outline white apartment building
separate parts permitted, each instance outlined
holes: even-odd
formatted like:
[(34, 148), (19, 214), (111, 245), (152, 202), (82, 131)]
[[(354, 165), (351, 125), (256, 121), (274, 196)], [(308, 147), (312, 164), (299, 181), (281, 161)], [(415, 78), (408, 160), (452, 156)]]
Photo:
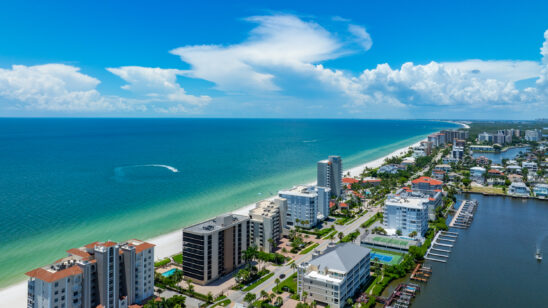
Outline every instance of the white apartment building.
[(276, 246), (277, 243), (281, 238), (286, 225), (287, 199), (277, 197), (271, 200), (264, 200), (257, 203), (255, 208), (250, 211), (250, 236), (253, 243), (260, 249), (266, 252), (272, 252)]
[(95, 242), (79, 248), (74, 248), (67, 251), (68, 256), (49, 265), (40, 267), (25, 274), (29, 277), (27, 307), (32, 308), (92, 308), (100, 306), (106, 308), (124, 308), (134, 304), (141, 304), (154, 295), (154, 245), (138, 240), (131, 240), (120, 244), (108, 241), (103, 243)]
[(303, 186), (296, 186), (289, 190), (284, 190), (279, 192), (279, 197), (286, 199), (287, 203), (286, 224), (289, 226), (298, 226), (306, 228), (313, 228), (318, 222), (318, 216), (321, 221), (329, 216), (329, 211), (330, 189), (325, 187)]
[(394, 231), (401, 230), (403, 235), (407, 235), (415, 231), (416, 231), (419, 236), (424, 236), (428, 228), (429, 211), (428, 207), (429, 199), (426, 197), (422, 198), (418, 197), (411, 197), (389, 196), (384, 203), (384, 224), (388, 232), (389, 231)]
[(319, 255), (314, 257), (308, 262), (302, 263), (298, 268), (298, 282), (297, 287), (299, 296), (302, 296), (304, 291), (308, 294), (307, 299), (313, 300), (317, 303), (334, 308), (344, 307), (348, 298), (353, 296), (366, 281), (370, 274), (370, 249), (351, 243), (344, 243), (327, 249)]

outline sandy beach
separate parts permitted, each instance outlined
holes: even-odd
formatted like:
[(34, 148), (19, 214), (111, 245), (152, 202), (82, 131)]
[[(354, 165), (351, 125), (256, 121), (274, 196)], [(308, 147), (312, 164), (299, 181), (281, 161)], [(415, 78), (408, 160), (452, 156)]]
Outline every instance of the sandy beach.
[[(162, 259), (181, 252), (182, 250), (182, 233), (180, 229), (172, 232), (149, 239), (147, 241), (155, 244), (155, 259)], [(0, 299), (2, 299), (2, 304), (6, 307), (26, 307), (27, 291), (27, 282), (25, 281), (0, 290)], [(385, 156), (350, 169), (345, 170), (343, 174), (346, 176), (349, 171), (351, 177), (358, 176), (366, 167), (371, 168), (376, 168), (381, 166), (386, 158), (390, 157), (403, 155), (408, 151), (409, 147), (414, 147), (420, 143), (420, 141), (399, 149)], [(240, 208), (231, 212), (236, 214), (247, 215), (251, 209), (255, 207), (255, 203)], [(312, 185), (316, 183), (310, 183), (307, 185)]]

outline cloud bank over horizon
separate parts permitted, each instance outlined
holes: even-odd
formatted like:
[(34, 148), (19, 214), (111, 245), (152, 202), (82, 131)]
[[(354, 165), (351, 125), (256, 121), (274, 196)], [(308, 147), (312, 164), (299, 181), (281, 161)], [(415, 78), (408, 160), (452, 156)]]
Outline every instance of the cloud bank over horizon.
[[(381, 117), (402, 116), (429, 117), (434, 116), (433, 107), (440, 114), (471, 112), (490, 110), (508, 113), (521, 113), (541, 110), (538, 116), (547, 116), (545, 105), (548, 98), (548, 29), (544, 34), (544, 42), (540, 49), (540, 61), (476, 59), (452, 62), (432, 62), (425, 64), (406, 62), (396, 69), (385, 63), (355, 73), (335, 67), (333, 60), (342, 59), (375, 48), (374, 40), (365, 27), (343, 18), (333, 18), (335, 25), (323, 26), (314, 20), (287, 14), (247, 17), (244, 21), (254, 26), (242, 42), (229, 44), (189, 45), (171, 49), (170, 53), (180, 58), (189, 69), (134, 66), (109, 67), (104, 68), (125, 83), (121, 88), (121, 94), (106, 94), (99, 91), (100, 80), (82, 72), (79, 66), (56, 63), (29, 66), (16, 64), (9, 68), (0, 68), (0, 107), (13, 111), (38, 110), (53, 114), (92, 113), (132, 114), (209, 115), (215, 110), (247, 108), (251, 116), (287, 116), (293, 103), (307, 109), (313, 117), (314, 109), (337, 110), (331, 113), (334, 117)], [(189, 89), (190, 80), (207, 81), (212, 90), (203, 95), (204, 88)], [(518, 82), (532, 80), (528, 86), (520, 86)], [(311, 97), (312, 92), (318, 97)]]

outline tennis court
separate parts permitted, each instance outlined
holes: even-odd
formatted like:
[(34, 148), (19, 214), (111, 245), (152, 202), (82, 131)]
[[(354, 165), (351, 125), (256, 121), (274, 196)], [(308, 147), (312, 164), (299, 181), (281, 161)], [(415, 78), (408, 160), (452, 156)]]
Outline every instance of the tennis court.
[(383, 264), (390, 265), (395, 265), (400, 263), (402, 259), (402, 255), (393, 254), (386, 252), (372, 251), (370, 256), (370, 260), (373, 261), (378, 260), (378, 262)]
[(392, 238), (386, 237), (376, 236), (372, 239), (375, 241), (380, 242), (387, 244), (390, 244), (396, 246), (400, 246), (404, 247), (408, 245), (409, 241), (407, 240), (403, 240)]

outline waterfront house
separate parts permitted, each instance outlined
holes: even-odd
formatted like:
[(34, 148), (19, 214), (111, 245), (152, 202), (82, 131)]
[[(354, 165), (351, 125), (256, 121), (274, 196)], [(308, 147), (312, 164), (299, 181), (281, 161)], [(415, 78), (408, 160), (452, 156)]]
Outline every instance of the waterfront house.
[(522, 168), (528, 170), (528, 172), (537, 172), (538, 170), (538, 166), (536, 162), (529, 161), (526, 161), (522, 162)]
[(328, 306), (334, 308), (338, 308), (346, 306), (347, 299), (352, 297), (368, 279), (370, 274), (370, 260), (371, 250), (365, 247), (351, 243), (345, 243), (330, 247), (316, 255), (309, 261), (302, 263), (298, 268), (297, 283), (297, 292), (301, 299), (305, 291), (309, 300), (314, 301), (322, 306)]
[(508, 174), (522, 174), (522, 168), (520, 166), (516, 165), (510, 165), (506, 167), (506, 170)]
[(536, 184), (533, 189), (533, 192), (534, 196), (539, 197), (545, 198), (548, 197), (548, 184)]
[(378, 173), (382, 173), (395, 174), (400, 170), (405, 170), (406, 168), (405, 166), (398, 164), (387, 164), (389, 165), (384, 165), (379, 168), (377, 172)]
[(490, 164), (491, 162), (488, 158), (484, 156), (481, 156), (475, 159), (475, 160), (478, 165), (483, 165), (485, 166)]
[(477, 167), (477, 166), (475, 167), (471, 167), (470, 169), (470, 173), (471, 177), (481, 177), (485, 174), (486, 170), (486, 169), (482, 167)]
[(373, 177), (365, 177), (363, 180), (363, 182), (367, 184), (371, 184), (372, 186), (376, 186), (380, 185), (381, 181), (381, 179)]
[(405, 166), (406, 167), (412, 165), (416, 164), (415, 163), (415, 158), (413, 157), (407, 157), (402, 160), (401, 165)]
[(523, 177), (520, 175), (515, 174), (511, 174), (507, 176), (508, 180), (513, 183), (514, 182), (523, 182)]
[(494, 177), (503, 177), (504, 175), (504, 173), (499, 170), (495, 169), (489, 169), (491, 170), (487, 170), (489, 171), (487, 172), (489, 176)]
[(525, 183), (521, 182), (514, 182), (509, 186), (508, 190), (508, 194), (511, 195), (516, 196), (520, 196), (525, 197), (530, 195), (530, 190), (526, 185)]

